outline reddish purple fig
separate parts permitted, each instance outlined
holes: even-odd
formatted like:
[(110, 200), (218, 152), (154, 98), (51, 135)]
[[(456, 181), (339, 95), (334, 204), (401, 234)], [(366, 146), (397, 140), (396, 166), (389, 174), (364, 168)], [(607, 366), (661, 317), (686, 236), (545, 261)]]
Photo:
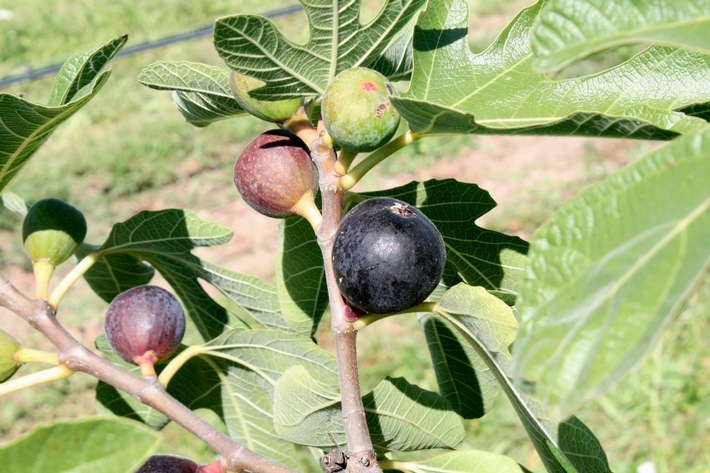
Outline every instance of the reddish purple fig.
[(309, 201), (311, 206), (318, 187), (317, 171), (310, 157), (309, 150), (300, 138), (284, 130), (272, 130), (261, 134), (249, 143), (237, 159), (234, 170), (234, 183), (245, 202), (263, 215), (280, 218), (302, 213), (297, 207), (303, 199)]
[(147, 355), (154, 363), (164, 360), (175, 352), (179, 346), (185, 331), (185, 317), (181, 305), (171, 293), (157, 286), (144, 285), (132, 288), (116, 296), (109, 306), (106, 314), (105, 329), (108, 341), (117, 354), (126, 361), (140, 365), (143, 357)]
[(197, 473), (199, 470), (199, 465), (195, 462), (189, 459), (177, 456), (169, 455), (154, 455), (149, 458), (137, 472), (138, 473)]

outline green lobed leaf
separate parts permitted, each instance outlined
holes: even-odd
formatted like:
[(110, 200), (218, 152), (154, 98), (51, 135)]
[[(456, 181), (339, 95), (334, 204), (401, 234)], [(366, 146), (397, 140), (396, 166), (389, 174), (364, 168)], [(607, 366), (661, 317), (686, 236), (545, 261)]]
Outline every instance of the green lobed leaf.
[(58, 126), (89, 102), (108, 80), (111, 71), (98, 71), (125, 43), (126, 37), (122, 36), (109, 42), (88, 54), (83, 54), (69, 60), (59, 77), (52, 92), (52, 100), (57, 102), (57, 106), (37, 104), (6, 93), (0, 93), (0, 193), (4, 190)]
[(691, 132), (705, 125), (703, 120), (673, 110), (710, 101), (710, 57), (694, 52), (658, 47), (649, 48), (621, 65), (592, 75), (556, 81), (532, 69), (534, 57), (528, 36), (544, 1), (522, 10), (489, 48), (478, 54), (472, 53), (467, 42), (468, 22), (468, 6), (463, 0), (443, 0), (438, 2), (430, 2), (419, 18), (414, 37), (413, 68), (410, 90), (392, 100), (413, 131), (420, 133), (532, 134), (619, 137), (642, 139), (670, 139), (678, 134)]
[(127, 42), (128, 36), (124, 35), (113, 39), (94, 51), (90, 51), (78, 54), (66, 61), (59, 70), (48, 102), (49, 106), (59, 106), (64, 105), (81, 96), (98, 75), (101, 70), (109, 63)]
[(0, 446), (0, 463), (5, 471), (18, 472), (92, 473), (99, 471), (103, 473), (129, 473), (135, 471), (157, 448), (160, 440), (158, 434), (151, 429), (131, 421), (114, 418), (91, 417), (76, 421), (64, 421), (39, 427), (22, 437)]
[(524, 262), (528, 245), (523, 239), (478, 227), (475, 222), (478, 218), (493, 209), (496, 204), (488, 192), (473, 184), (459, 182), (453, 179), (446, 179), (410, 183), (400, 187), (387, 190), (360, 194), (364, 197), (387, 196), (395, 197), (419, 208), (436, 226), (443, 236), (446, 247), (447, 260), (443, 280), (448, 288), (461, 282), (483, 287), (513, 296), (517, 295), (519, 282), (522, 278)]
[(203, 127), (217, 121), (242, 115), (246, 113), (236, 101), (233, 96), (229, 81), (229, 73), (221, 68), (200, 63), (160, 61), (150, 65), (141, 71), (138, 77), (138, 81), (149, 88), (173, 91), (173, 99), (178, 109), (188, 122), (199, 127)]
[(511, 458), (495, 453), (476, 450), (459, 450), (453, 452), (449, 452), (421, 461), (397, 461), (385, 460), (382, 464), (387, 471), (391, 467), (395, 469), (419, 473), (523, 473), (527, 471)]
[(306, 220), (301, 218), (290, 218), (284, 220), (279, 227), (279, 251), (276, 261), (276, 284), (281, 311), (284, 317), (290, 321), (296, 332), (306, 335), (313, 335), (317, 329), (323, 314), (329, 304), (321, 251), (318, 245), (312, 228)]
[(558, 430), (554, 424), (549, 421), (538, 402), (513, 383), (511, 367), (512, 357), (509, 352), (509, 348), (516, 336), (517, 322), (510, 308), (503, 302), (480, 287), (474, 287), (460, 284), (448, 290), (437, 304), (433, 311), (456, 327), (484, 361), (495, 376), (514, 408), (548, 472), (555, 473), (569, 473), (561, 461), (566, 465), (572, 465), (573, 471), (595, 473), (610, 472), (609, 468), (601, 470), (591, 470), (587, 467), (591, 462), (595, 465), (606, 463), (606, 458), (600, 450), (599, 443), (590, 431), (579, 429), (575, 438), (566, 433), (565, 442), (558, 438)]
[[(93, 291), (105, 301), (110, 303), (118, 294), (135, 286), (147, 284), (151, 281), (154, 275), (154, 269), (132, 254), (119, 253), (104, 256), (98, 259), (83, 276)], [(81, 259), (97, 249), (85, 244), (76, 251), (76, 257)]]
[(361, 0), (340, 0), (336, 2), (329, 0), (301, 0), (309, 22), (310, 38), (303, 44), (297, 44), (285, 38), (273, 23), (264, 17), (244, 14), (221, 18), (216, 21), (214, 29), (214, 42), (218, 53), (230, 68), (242, 74), (263, 80), (267, 85), (252, 92), (254, 98), (277, 100), (305, 96), (321, 95), (337, 73), (354, 66), (376, 65), (393, 40), (402, 32), (424, 4), (426, 0), (386, 0), (377, 15), (365, 25), (360, 23)]
[[(465, 434), (461, 417), (452, 411), (447, 401), (436, 393), (424, 390), (409, 383), (404, 378), (387, 378), (376, 386), (374, 390), (363, 397), (368, 426), (374, 446), (379, 451), (410, 451), (434, 448), (454, 448), (462, 441)], [(294, 367), (285, 372), (277, 382), (274, 401), (274, 424), (279, 434), (295, 443), (322, 448), (328, 450), (333, 448), (331, 436), (339, 444), (343, 444), (345, 439), (338, 386), (327, 378), (317, 377), (302, 367)]]
[(602, 392), (618, 379), (648, 350), (663, 328), (683, 304), (710, 262), (710, 197), (706, 188), (710, 178), (710, 129), (676, 140), (638, 160), (627, 168), (585, 191), (562, 208), (536, 233), (532, 244), (527, 277), (522, 288), (521, 329), (515, 350), (515, 377), (534, 384), (535, 390), (557, 419), (564, 419), (577, 409), (583, 401)]
[[(232, 231), (217, 224), (199, 219), (192, 211), (170, 209), (158, 211), (143, 211), (126, 221), (115, 225), (106, 241), (99, 250), (99, 255), (103, 257), (121, 254), (128, 254), (148, 263), (162, 274), (174, 290), (204, 339), (211, 339), (233, 326), (244, 326), (243, 322), (227, 313), (226, 309), (218, 304), (207, 294), (198, 281), (201, 278), (210, 282), (210, 266), (192, 254), (191, 250), (200, 247), (224, 244), (232, 237)], [(252, 288), (247, 281), (244, 286), (245, 300), (250, 298)], [(232, 297), (241, 293), (235, 289), (231, 293)], [(240, 276), (233, 273), (236, 285)], [(123, 283), (130, 284), (130, 280)], [(120, 275), (114, 272), (114, 276)]]
[(534, 66), (543, 71), (555, 70), (583, 57), (603, 50), (626, 44), (645, 42), (680, 48), (690, 48), (704, 54), (710, 54), (710, 4), (704, 0), (649, 0), (641, 2), (630, 0), (547, 0), (545, 5), (532, 30), (531, 42), (536, 55)]
[(468, 344), (460, 333), (446, 321), (430, 313), (419, 314), (419, 321), (424, 331), (441, 395), (446, 399), (454, 410), (465, 419), (481, 418), (487, 411), (499, 390), (499, 386), (494, 375), (472, 347)]

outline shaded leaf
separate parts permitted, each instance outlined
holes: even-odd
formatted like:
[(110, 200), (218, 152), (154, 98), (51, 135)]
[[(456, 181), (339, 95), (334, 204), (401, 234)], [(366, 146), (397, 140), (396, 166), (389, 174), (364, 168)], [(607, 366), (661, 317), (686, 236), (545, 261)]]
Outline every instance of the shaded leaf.
[(452, 286), (461, 282), (503, 292), (515, 296), (524, 271), (523, 267), (528, 245), (523, 239), (478, 227), (475, 222), (478, 218), (493, 209), (496, 204), (488, 192), (473, 184), (459, 182), (453, 179), (446, 179), (410, 183), (400, 187), (382, 191), (362, 193), (363, 197), (388, 196), (395, 197), (419, 208), (436, 226), (443, 236), (446, 247), (447, 260), (443, 280), (446, 286)]
[(158, 434), (151, 429), (131, 421), (113, 418), (92, 417), (76, 421), (66, 421), (39, 427), (22, 437), (0, 446), (0, 463), (5, 471), (21, 472), (92, 473), (99, 471), (103, 473), (128, 473), (136, 470), (157, 448), (160, 440)]
[(465, 419), (480, 418), (486, 413), (499, 389), (495, 376), (471, 346), (465, 340), (462, 335), (447, 322), (429, 313), (419, 315), (419, 321), (424, 331), (441, 395), (446, 399), (454, 410)]
[[(380, 451), (410, 451), (433, 448), (453, 448), (461, 442), (465, 434), (461, 418), (453, 412), (446, 400), (437, 394), (412, 385), (402, 378), (387, 378), (378, 384), (373, 391), (363, 397), (368, 426), (374, 446)], [(338, 388), (326, 379), (315, 377), (302, 367), (290, 369), (277, 381), (274, 406), (274, 421), (278, 434), (298, 444), (318, 447), (328, 450), (333, 448), (331, 434), (338, 444), (345, 443), (339, 392)]]
[(535, 67), (544, 71), (555, 70), (583, 57), (606, 49), (637, 42), (651, 43), (674, 47), (694, 49), (703, 54), (710, 54), (710, 4), (703, 0), (658, 0), (639, 2), (631, 0), (548, 0), (532, 30), (532, 46), (537, 56), (534, 62)]
[[(0, 193), (13, 180), (28, 161), (59, 125), (88, 103), (107, 81), (111, 71), (99, 72), (98, 67), (102, 65), (122, 47), (126, 39), (122, 36), (111, 41), (87, 55), (83, 54), (69, 60), (62, 76), (58, 78), (51, 96), (62, 106), (47, 106), (34, 103), (6, 93), (0, 93)], [(85, 58), (84, 63), (79, 62)]]
[(710, 128), (679, 139), (638, 160), (625, 169), (583, 192), (557, 212), (535, 235), (532, 245), (527, 278), (522, 288), (521, 329), (515, 352), (515, 372), (517, 378), (534, 384), (536, 392), (557, 419), (564, 419), (577, 409), (583, 401), (600, 393), (621, 376), (648, 350), (663, 328), (683, 304), (710, 262), (710, 197), (706, 188), (710, 178)]
[(242, 115), (246, 113), (236, 101), (233, 96), (229, 82), (229, 73), (221, 68), (204, 64), (184, 61), (178, 62), (161, 61), (152, 64), (142, 70), (138, 77), (138, 81), (148, 87), (159, 90), (168, 90), (173, 91), (173, 99), (178, 109), (188, 122), (196, 126), (206, 126), (216, 121)]
[[(83, 276), (93, 291), (105, 301), (110, 303), (118, 294), (136, 286), (147, 284), (151, 281), (154, 275), (154, 269), (132, 254), (119, 253), (104, 256), (98, 259)], [(83, 244), (77, 251), (76, 257), (80, 259), (97, 249)]]
[(321, 318), (329, 303), (321, 251), (316, 241), (312, 226), (303, 218), (290, 218), (284, 220), (279, 227), (279, 251), (276, 261), (276, 285), (278, 292), (281, 310), (285, 318), (289, 319), (296, 332), (306, 335), (313, 335), (316, 331)]
[(472, 53), (467, 42), (468, 22), (468, 5), (460, 0), (443, 0), (430, 3), (420, 16), (414, 36), (413, 69), (410, 91), (392, 99), (414, 132), (421, 133), (541, 134), (622, 137), (641, 139), (666, 139), (704, 127), (702, 120), (672, 111), (689, 105), (710, 102), (710, 57), (693, 52), (658, 47), (650, 48), (619, 66), (588, 76), (556, 81), (532, 69), (533, 55), (529, 39), (530, 31), (543, 2), (522, 10), (491, 46), (479, 54)]
[[(274, 24), (264, 17), (244, 14), (220, 18), (216, 21), (214, 29), (214, 42), (218, 53), (230, 68), (245, 75), (255, 77), (265, 82), (265, 86), (251, 93), (255, 98), (277, 100), (304, 96), (321, 95), (337, 73), (351, 67), (363, 65), (375, 65), (391, 43), (406, 26), (424, 4), (426, 0), (386, 0), (377, 15), (364, 26), (360, 22), (361, 0), (353, 0), (333, 2), (329, 0), (301, 0), (309, 21), (310, 38), (303, 44), (297, 44), (285, 38)], [(389, 68), (393, 61), (384, 61)]]
[[(447, 291), (435, 307), (434, 311), (449, 322), (459, 331), (477, 352), (495, 376), (516, 412), (548, 472), (553, 473), (569, 473), (563, 465), (575, 465), (577, 454), (585, 448), (586, 444), (572, 445), (577, 448), (572, 453), (561, 450), (558, 440), (556, 426), (549, 421), (537, 401), (531, 397), (512, 382), (511, 359), (509, 347), (515, 338), (517, 326), (517, 322), (509, 306), (480, 287), (472, 287), (460, 284)], [(609, 470), (599, 470), (600, 473)], [(581, 468), (579, 471), (588, 471)]]

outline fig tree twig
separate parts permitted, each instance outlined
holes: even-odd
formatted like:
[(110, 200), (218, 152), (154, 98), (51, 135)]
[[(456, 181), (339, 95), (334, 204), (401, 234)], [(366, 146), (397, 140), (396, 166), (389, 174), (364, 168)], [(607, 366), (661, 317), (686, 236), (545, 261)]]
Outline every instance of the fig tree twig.
[(311, 155), (318, 169), (322, 204), (322, 221), (316, 232), (318, 242), (323, 256), (331, 313), (331, 323), (339, 372), (342, 413), (348, 448), (347, 457), (347, 471), (351, 473), (381, 473), (369, 433), (362, 401), (358, 371), (356, 344), (356, 332), (346, 316), (346, 307), (338, 289), (332, 266), (332, 252), (333, 242), (341, 219), (343, 196), (343, 190), (340, 184), (340, 175), (333, 169), (336, 162), (335, 154), (326, 134), (322, 134), (311, 149)]
[(229, 437), (201, 418), (169, 394), (165, 390), (155, 377), (139, 377), (99, 356), (80, 343), (58, 321), (53, 307), (43, 300), (31, 299), (18, 291), (4, 276), (0, 275), (0, 305), (12, 311), (24, 319), (58, 348), (58, 362), (70, 370), (85, 372), (111, 385), (135, 398), (144, 404), (157, 410), (183, 427), (208, 445), (221, 456), (226, 472), (296, 473), (292, 470), (255, 453)]

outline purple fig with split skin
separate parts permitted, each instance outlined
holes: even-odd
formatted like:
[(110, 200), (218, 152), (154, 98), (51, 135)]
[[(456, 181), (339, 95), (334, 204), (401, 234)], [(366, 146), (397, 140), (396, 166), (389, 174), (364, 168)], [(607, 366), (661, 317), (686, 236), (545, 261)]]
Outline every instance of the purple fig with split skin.
[(150, 353), (154, 362), (162, 361), (172, 355), (178, 348), (185, 332), (185, 315), (179, 302), (170, 292), (157, 286), (145, 285), (135, 287), (123, 292), (114, 298), (107, 309), (105, 321), (105, 331), (109, 344), (119, 356), (128, 362), (140, 364), (139, 360)]
[(283, 218), (300, 213), (296, 207), (302, 199), (310, 200), (311, 206), (318, 189), (318, 177), (316, 168), (310, 157), (309, 150), (300, 138), (284, 130), (271, 130), (259, 135), (247, 145), (236, 161), (233, 175), (236, 188), (246, 203), (263, 215), (278, 218)]
[(350, 306), (364, 313), (383, 314), (406, 310), (424, 301), (437, 286), (442, 276), (446, 258), (444, 241), (436, 226), (418, 209), (400, 200), (387, 197), (375, 197), (358, 204), (342, 219), (335, 237), (332, 258), (335, 276), (340, 292)]

